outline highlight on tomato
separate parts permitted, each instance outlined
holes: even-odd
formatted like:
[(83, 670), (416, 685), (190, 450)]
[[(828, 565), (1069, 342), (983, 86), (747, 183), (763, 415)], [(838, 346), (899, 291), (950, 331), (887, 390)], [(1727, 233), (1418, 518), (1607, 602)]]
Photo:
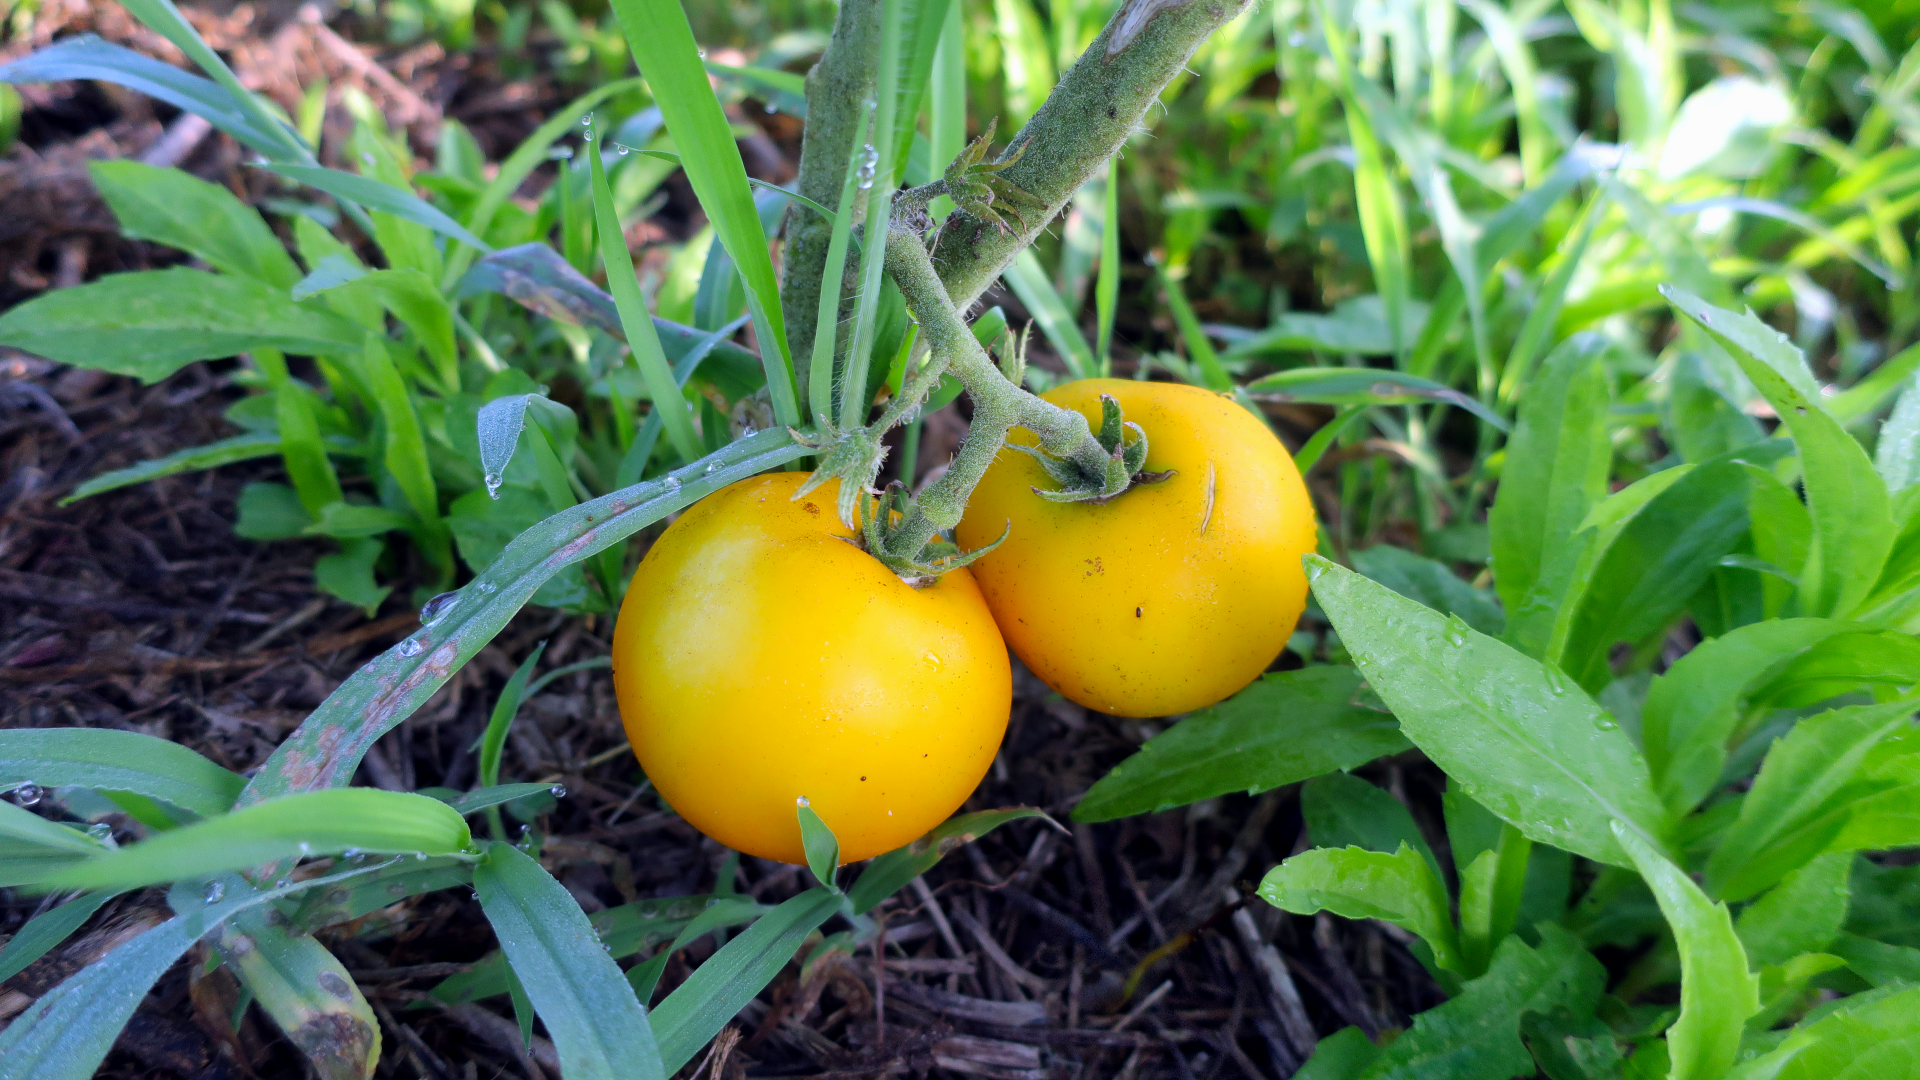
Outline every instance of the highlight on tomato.
[(956, 811), (984, 777), (1004, 734), (1011, 707), (1011, 673), (1005, 645), (972, 574), (961, 568), (916, 589), (869, 556), (835, 514), (835, 482), (794, 501), (806, 473), (787, 472), (744, 479), (698, 502), (664, 532), (637, 569), (623, 603), (613, 645), (614, 681), (624, 725), (644, 771), (670, 806), (706, 835), (744, 853), (794, 863), (805, 862), (795, 803), (802, 796), (836, 833), (846, 863), (881, 854), (919, 838)]
[[(1300, 558), (1315, 549), (1316, 525), (1308, 493), (1291, 456), (1267, 426), (1229, 397), (1187, 385), (1108, 379), (1069, 382), (1042, 396), (1100, 423), (1102, 396), (1111, 396), (1150, 439), (1141, 481), (1105, 502), (1053, 502), (1035, 493), (1050, 486), (1041, 466), (1025, 453), (1004, 448), (974, 492), (956, 534), (963, 549), (986, 545), (1006, 531), (1005, 541), (971, 567), (1011, 649), (1050, 687), (1075, 702), (1111, 714), (1142, 718), (1190, 711), (1224, 699), (1257, 678), (1281, 652), (1304, 608), (1308, 588)], [(1031, 435), (1016, 429), (1009, 441), (1032, 443)]]

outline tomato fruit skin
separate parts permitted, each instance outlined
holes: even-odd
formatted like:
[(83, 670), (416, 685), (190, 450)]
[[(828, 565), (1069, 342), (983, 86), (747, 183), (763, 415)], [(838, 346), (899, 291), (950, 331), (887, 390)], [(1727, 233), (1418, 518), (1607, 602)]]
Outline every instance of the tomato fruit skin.
[[(1011, 526), (1004, 544), (971, 565), (1010, 647), (1048, 686), (1075, 702), (1116, 716), (1151, 717), (1190, 711), (1222, 700), (1257, 678), (1282, 650), (1306, 603), (1307, 583), (1300, 557), (1316, 549), (1316, 523), (1308, 493), (1289, 453), (1268, 428), (1229, 397), (1187, 385), (1094, 378), (1067, 383), (1043, 395), (1049, 402), (1081, 412), (1098, 429), (1102, 395), (1111, 395), (1150, 438), (1145, 472), (1175, 471), (1166, 481), (1136, 485), (1106, 504), (1049, 502), (1032, 491), (1054, 486), (1030, 455), (1004, 448), (974, 492), (956, 536), (968, 551), (991, 542)], [(1032, 435), (1017, 428), (1010, 441), (1033, 443)]]
[(665, 531), (637, 568), (622, 606), (613, 644), (614, 681), (623, 722), (640, 763), (666, 802), (704, 834), (746, 854), (804, 864), (795, 800), (803, 795), (838, 836), (843, 863), (866, 859), (916, 840), (953, 814), (974, 790), (998, 750), (1011, 710), (1011, 672), (1004, 642), (971, 574), (956, 570), (929, 587), (914, 589), (848, 540), (855, 535), (836, 518), (834, 481), (797, 502), (790, 498), (806, 475), (789, 471), (741, 480), (697, 503)]

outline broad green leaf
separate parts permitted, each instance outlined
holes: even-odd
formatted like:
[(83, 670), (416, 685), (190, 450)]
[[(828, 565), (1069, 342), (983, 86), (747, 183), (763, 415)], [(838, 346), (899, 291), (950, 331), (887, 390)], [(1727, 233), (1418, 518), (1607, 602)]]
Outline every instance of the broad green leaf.
[(1434, 871), (1431, 860), (1403, 841), (1393, 854), (1356, 847), (1311, 849), (1291, 857), (1268, 872), (1259, 886), (1259, 896), (1276, 907), (1301, 915), (1326, 910), (1350, 919), (1374, 918), (1388, 921), (1420, 936), (1433, 950), (1436, 965), (1449, 971), (1464, 972), (1445, 887)]
[[(372, 617), (394, 586), (380, 586), (374, 575), (374, 568), (384, 549), (384, 541), (376, 538), (343, 539), (339, 551), (316, 560), (314, 564), (314, 582), (321, 590), (349, 604), (360, 608), (368, 618)], [(396, 525), (390, 519), (383, 531)]]
[(115, 893), (108, 891), (96, 891), (83, 894), (32, 918), (16, 932), (0, 950), (0, 983), (10, 979), (64, 941), (89, 920)]
[(1893, 407), (1893, 413), (1880, 428), (1880, 444), (1874, 447), (1874, 467), (1891, 493), (1898, 494), (1920, 477), (1920, 380), (1913, 380)]
[(1096, 378), (1100, 370), (1098, 361), (1063, 299), (1059, 295), (1031, 249), (1024, 249), (1004, 271), (1004, 280), (1039, 324), (1043, 334), (1068, 368), (1069, 378)]
[(1095, 784), (1072, 812), (1074, 821), (1093, 822), (1161, 810), (1233, 792), (1256, 793), (1340, 769), (1350, 769), (1408, 746), (1391, 716), (1354, 703), (1361, 679), (1350, 667), (1324, 666), (1267, 675), (1229, 699), (1188, 716), (1153, 739)]
[(840, 848), (836, 837), (830, 828), (813, 809), (805, 796), (797, 801), (797, 817), (809, 868), (818, 882), (825, 887), (838, 891), (837, 872), (840, 865)]
[(333, 313), (293, 302), (285, 291), (252, 279), (181, 268), (107, 275), (87, 284), (46, 293), (0, 315), (0, 342), (57, 361), (158, 382), (194, 360), (223, 358), (263, 346), (299, 355), (330, 355), (358, 349), (364, 332)]
[(1653, 680), (1642, 709), (1642, 743), (1657, 790), (1674, 814), (1689, 812), (1714, 789), (1724, 766), (1728, 744), (1740, 719), (1742, 699), (1751, 684), (1792, 657), (1846, 629), (1850, 624), (1832, 620), (1797, 619), (1764, 621), (1736, 629), (1721, 637), (1702, 643)]
[(1657, 849), (1667, 832), (1666, 813), (1653, 790), (1645, 762), (1616, 722), (1559, 671), (1326, 560), (1310, 555), (1305, 560), (1315, 596), (1368, 681), (1393, 710), (1405, 734), (1477, 800), (1529, 837), (1600, 861), (1623, 865), (1627, 858), (1608, 826), (1615, 819), (1626, 822)]
[(1850, 852), (1834, 852), (1819, 856), (1792, 873), (1742, 911), (1734, 926), (1754, 967), (1783, 964), (1800, 954), (1826, 951), (1840, 931), (1846, 917), (1849, 898), (1848, 879), (1854, 857)]
[(1842, 1000), (1831, 1013), (1793, 1030), (1777, 1049), (1746, 1062), (1728, 1080), (1888, 1080), (1911, 1077), (1920, 1066), (1920, 986), (1906, 986), (1861, 994)]
[(1677, 942), (1682, 972), (1680, 1017), (1666, 1035), (1673, 1080), (1720, 1080), (1737, 1059), (1746, 1020), (1759, 1010), (1758, 981), (1748, 970), (1749, 964), (1725, 903), (1714, 904), (1685, 873), (1623, 823), (1614, 823), (1613, 833), (1653, 892)]
[(245, 779), (178, 743), (130, 731), (84, 728), (0, 730), (0, 788), (28, 782), (44, 787), (77, 786), (107, 791), (128, 791), (158, 799), (210, 819), (229, 810), (245, 784)]
[(1365, 368), (1307, 367), (1274, 372), (1246, 385), (1246, 392), (1262, 400), (1340, 405), (1409, 405), (1435, 401), (1465, 409), (1500, 431), (1508, 428), (1505, 420), (1473, 398), (1434, 381), (1392, 370)]
[(1606, 970), (1568, 933), (1556, 925), (1542, 925), (1540, 946), (1531, 949), (1516, 937), (1509, 937), (1495, 952), (1486, 974), (1471, 980), (1449, 1002), (1414, 1016), (1413, 1024), (1359, 1074), (1365, 1080), (1418, 1077), (1422, 1080), (1504, 1080), (1535, 1075), (1537, 1065), (1520, 1038), (1523, 1017), (1564, 1011), (1572, 1016), (1590, 1017), (1605, 987)]
[(1384, 789), (1345, 772), (1335, 772), (1308, 780), (1300, 790), (1301, 812), (1313, 844), (1321, 848), (1359, 847), (1370, 851), (1392, 853), (1404, 846), (1410, 846), (1429, 862), (1438, 878), (1440, 865), (1405, 805)]
[(1830, 850), (1887, 850), (1920, 846), (1920, 730), (1909, 727), (1884, 740), (1868, 754), (1861, 767), (1858, 786), (1864, 793), (1851, 802), (1844, 827), (1829, 845)]
[(1841, 958), (1854, 973), (1877, 988), (1904, 984), (1920, 985), (1920, 949), (1891, 944), (1843, 932), (1827, 945), (1827, 952)]
[(708, 80), (688, 19), (677, 0), (613, 0), (611, 5), (674, 142), (690, 184), (725, 247), (735, 261), (744, 282), (777, 422), (788, 427), (802, 423), (797, 406), (793, 369), (771, 257), (734, 135)]
[(1895, 533), (1887, 487), (1858, 442), (1821, 405), (1823, 397), (1807, 369), (1803, 356), (1782, 336), (1748, 312), (1739, 314), (1712, 306), (1677, 288), (1663, 287), (1663, 295), (1725, 347), (1784, 422), (1798, 447), (1814, 530), (1814, 545), (1802, 580), (1801, 607), (1804, 614), (1845, 616), (1855, 610), (1873, 589), (1891, 549)]
[(266, 166), (273, 171), (336, 197), (395, 217), (457, 240), (482, 252), (491, 252), (493, 248), (444, 213), (412, 192), (374, 178), (313, 165), (273, 164)]
[(1897, 695), (1903, 688), (1920, 685), (1920, 638), (1899, 631), (1864, 630), (1855, 625), (1816, 643), (1770, 672), (1767, 680), (1752, 689), (1754, 705), (1776, 708), (1804, 707), (1851, 693), (1874, 692), (1883, 697)]
[(838, 910), (842, 902), (841, 893), (816, 887), (788, 900), (722, 947), (652, 1011), (650, 1019), (663, 1064), (670, 1073), (686, 1063), (783, 969), (810, 934)]
[(1445, 565), (1390, 545), (1381, 545), (1351, 553), (1355, 569), (1369, 578), (1404, 596), (1417, 600), (1443, 614), (1458, 616), (1475, 630), (1490, 636), (1500, 636), (1505, 623), (1505, 616), (1499, 604), (1491, 595), (1463, 580)]
[(10, 802), (0, 801), (0, 837), (45, 849), (51, 854), (87, 857), (97, 856), (109, 850), (102, 842), (78, 828), (44, 818), (23, 807)]
[(1748, 479), (1745, 467), (1733, 459), (1721, 459), (1695, 467), (1647, 502), (1599, 552), (1569, 627), (1561, 665), (1582, 686), (1594, 692), (1613, 679), (1609, 662), (1611, 647), (1620, 642), (1636, 643), (1660, 631), (1677, 616), (1748, 529)]
[(1599, 360), (1605, 346), (1603, 338), (1577, 335), (1550, 354), (1531, 391), (1523, 399), (1514, 433), (1508, 442), (1497, 497), (1488, 515), (1496, 587), (1507, 611), (1506, 641), (1530, 656), (1545, 657), (1559, 608), (1566, 602), (1585, 549), (1597, 538), (1578, 529), (1592, 508), (1605, 495), (1611, 448), (1608, 439), (1608, 385)]
[(127, 889), (253, 867), (283, 859), (348, 852), (451, 854), (468, 848), (472, 839), (461, 815), (443, 803), (424, 796), (365, 788), (340, 788), (285, 796), (160, 834), (134, 844), (99, 855), (57, 874), (43, 885), (49, 888)]
[(950, 852), (1012, 821), (1046, 817), (1045, 812), (1028, 807), (1009, 807), (955, 816), (911, 844), (877, 857), (868, 863), (847, 893), (850, 905), (856, 914), (863, 914), (894, 894), (936, 864)]
[(361, 358), (360, 373), (383, 420), (384, 465), (415, 515), (428, 527), (437, 525), (440, 515), (439, 499), (414, 398), (390, 357), (383, 337), (369, 333)]
[(180, 169), (155, 167), (135, 160), (95, 161), (88, 167), (96, 188), (113, 211), (125, 235), (180, 249), (196, 256), (223, 273), (251, 277), (280, 288), (289, 288), (302, 276), (282, 244), (257, 211), (248, 206), (225, 187), (200, 179)]
[(66, 39), (0, 67), (0, 82), (21, 84), (93, 79), (123, 86), (199, 116), (246, 145), (265, 154), (284, 153), (283, 132), (261, 122), (219, 84), (90, 34), (84, 34)]
[(1787, 581), (1770, 574), (1762, 577), (1765, 612), (1769, 617), (1777, 617), (1800, 587), (1812, 543), (1813, 529), (1811, 518), (1797, 491), (1780, 480), (1771, 470), (1749, 465), (1750, 495), (1749, 522), (1755, 556), (1788, 575)]
[(410, 331), (428, 355), (443, 389), (450, 392), (460, 385), (452, 309), (432, 281), (421, 271), (411, 268), (362, 271), (330, 258), (291, 291), (296, 300), (340, 290), (361, 294), (389, 310)]
[(475, 868), (474, 883), (480, 903), (511, 966), (546, 1027), (558, 1055), (563, 1075), (572, 1080), (642, 1080), (666, 1076), (645, 1011), (574, 898), (529, 855), (506, 843), (489, 843), (484, 860)]
[(1843, 827), (1854, 793), (1846, 789), (1857, 780), (1861, 765), (1880, 740), (1909, 724), (1918, 700), (1910, 697), (1880, 704), (1843, 707), (1800, 720), (1788, 734), (1772, 745), (1754, 782), (1742, 800), (1739, 816), (1707, 862), (1705, 884), (1717, 895), (1733, 900), (1749, 898), (1821, 852)]
[(1853, 863), (1850, 890), (1852, 898), (1848, 914), (1847, 930), (1852, 933), (1901, 945), (1920, 947), (1920, 921), (1913, 920), (1911, 912), (1920, 909), (1920, 865), (1887, 865), (1862, 857), (1856, 857)]
[(135, 465), (101, 474), (79, 485), (60, 501), (63, 506), (94, 495), (163, 477), (213, 468), (226, 464), (280, 455), (283, 445), (280, 435), (272, 433), (248, 433), (218, 442), (188, 449)]
[(1459, 874), (1459, 921), (1463, 960), (1469, 973), (1483, 972), (1496, 945), (1513, 931), (1523, 901), (1533, 843), (1511, 825), (1502, 826), (1495, 847), (1479, 852)]
[(771, 430), (743, 439), (667, 475), (609, 493), (556, 514), (519, 535), (438, 613), (436, 620), (355, 672), (277, 749), (241, 796), (249, 804), (291, 792), (346, 784), (373, 742), (427, 701), (463, 663), (477, 653), (549, 579), (719, 488), (806, 454), (785, 430)]

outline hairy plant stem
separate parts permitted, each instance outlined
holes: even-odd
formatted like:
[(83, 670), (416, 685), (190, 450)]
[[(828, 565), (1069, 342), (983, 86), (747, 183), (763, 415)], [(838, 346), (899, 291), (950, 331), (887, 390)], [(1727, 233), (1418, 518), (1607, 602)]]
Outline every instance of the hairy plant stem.
[(905, 559), (914, 559), (938, 531), (958, 525), (970, 494), (1005, 443), (1006, 434), (1017, 425), (1037, 434), (1042, 449), (1083, 469), (1091, 478), (1102, 475), (1109, 457), (1082, 414), (1050, 404), (1009, 381), (994, 364), (957, 311), (919, 235), (908, 229), (894, 228), (887, 239), (886, 270), (898, 286), (932, 350), (930, 363), (962, 380), (974, 408), (969, 434), (943, 477), (919, 494), (906, 517), (887, 534), (887, 554)]

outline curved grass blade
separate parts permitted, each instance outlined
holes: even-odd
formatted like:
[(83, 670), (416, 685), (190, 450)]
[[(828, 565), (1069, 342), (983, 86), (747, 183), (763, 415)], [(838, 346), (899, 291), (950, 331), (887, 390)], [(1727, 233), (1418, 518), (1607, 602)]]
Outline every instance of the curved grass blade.
[[(833, 406), (834, 361), (838, 331), (841, 290), (836, 287), (821, 289), (814, 341), (808, 363), (808, 411), (817, 426), (830, 421), (838, 414)], [(821, 281), (826, 282), (843, 282), (856, 201), (859, 191), (863, 139), (855, 138), (852, 142), (837, 211), (834, 217)], [(875, 107), (866, 110), (861, 120), (861, 131), (871, 131)]]
[(0, 67), (0, 82), (19, 84), (79, 80), (93, 80), (115, 83), (199, 116), (247, 146), (272, 157), (287, 152), (273, 127), (260, 124), (228, 91), (216, 83), (87, 33), (62, 41)]
[(451, 794), (443, 796), (437, 793), (421, 792), (440, 799), (463, 816), (529, 796), (552, 791), (555, 785), (538, 783), (521, 783), (485, 787), (461, 794)]
[(484, 253), (494, 249), (439, 209), (412, 193), (372, 178), (314, 165), (272, 164), (266, 168), (341, 199), (361, 205), (368, 209), (388, 213), (460, 241)]
[(671, 941), (653, 957), (628, 971), (627, 978), (635, 993), (644, 1004), (651, 1001), (667, 962), (673, 954), (708, 933), (752, 922), (774, 909), (750, 901), (737, 898), (715, 896), (704, 910), (685, 922)]
[(237, 462), (279, 455), (282, 451), (282, 438), (272, 433), (249, 433), (214, 443), (182, 450), (166, 456), (101, 474), (79, 485), (59, 502), (63, 506), (105, 492), (181, 473), (199, 471)]
[(110, 899), (117, 894), (111, 891), (94, 891), (74, 898), (59, 906), (34, 917), (18, 930), (0, 951), (0, 983), (10, 979), (68, 938)]
[(1267, 375), (1245, 386), (1248, 393), (1258, 399), (1340, 405), (1402, 405), (1437, 401), (1464, 409), (1502, 431), (1509, 430), (1504, 419), (1474, 398), (1432, 380), (1388, 369), (1319, 367), (1290, 369)]
[(371, 1080), (380, 1057), (382, 1037), (375, 1013), (341, 961), (314, 937), (292, 926), (275, 911), (252, 908), (223, 924), (212, 941), (262, 1008), (308, 1060), (320, 1080)]
[(469, 848), (473, 838), (460, 814), (445, 804), (425, 796), (366, 788), (345, 788), (293, 794), (179, 828), (92, 858), (56, 873), (41, 886), (47, 888), (128, 889), (254, 867), (279, 860), (352, 851), (407, 854), (452, 854)]
[(608, 282), (629, 348), (652, 399), (652, 413), (661, 416), (669, 441), (683, 462), (699, 458), (699, 437), (694, 429), (690, 408), (681, 395), (642, 296), (608, 184), (599, 148), (589, 143), (588, 154), (593, 215)]
[(784, 426), (801, 426), (792, 363), (772, 261), (740, 153), (718, 99), (714, 95), (686, 14), (677, 0), (612, 0), (611, 6), (673, 138), (692, 188), (743, 278), (777, 422)]
[(1051, 819), (1042, 810), (1021, 806), (963, 814), (950, 819), (913, 843), (875, 858), (866, 866), (847, 895), (855, 914), (863, 914), (897, 892), (958, 847), (971, 842), (1012, 821), (1034, 818)]
[(106, 791), (130, 791), (169, 803), (209, 819), (229, 811), (247, 781), (179, 743), (134, 732), (103, 729), (66, 728), (0, 730), (0, 789), (28, 782), (44, 787), (71, 785)]
[(273, 754), (241, 795), (242, 804), (254, 804), (285, 793), (346, 785), (372, 743), (420, 706), (495, 635), (547, 580), (566, 567), (585, 560), (669, 514), (730, 483), (799, 458), (808, 452), (780, 428), (745, 438), (665, 476), (622, 489), (555, 514), (513, 540), (495, 561), (437, 612), (432, 622), (351, 675)]
[(650, 1018), (662, 1062), (669, 1072), (677, 1071), (780, 972), (811, 933), (840, 909), (844, 897), (835, 891), (817, 887), (785, 901), (715, 953), (653, 1011)]
[(1098, 362), (1070, 312), (1031, 250), (1022, 251), (1003, 273), (1004, 279), (1039, 324), (1042, 332), (1067, 366), (1071, 379), (1095, 378), (1099, 372)]
[(571, 1080), (648, 1080), (665, 1077), (660, 1054), (641, 1004), (572, 895), (527, 854), (506, 843), (489, 843), (484, 861), (475, 868), (474, 883), (480, 903), (511, 966), (548, 1031), (560, 1059), (562, 1075)]
[[(899, 105), (899, 62), (902, 39), (902, 7), (905, 0), (880, 0), (881, 20), (871, 150), (860, 167), (862, 185), (868, 187), (864, 223), (866, 237), (883, 238), (890, 227), (892, 199), (899, 181), (894, 142)], [(840, 426), (848, 430), (865, 425), (871, 406), (868, 376), (887, 283), (884, 273), (885, 241), (863, 244), (854, 322), (839, 381), (841, 385)]]

